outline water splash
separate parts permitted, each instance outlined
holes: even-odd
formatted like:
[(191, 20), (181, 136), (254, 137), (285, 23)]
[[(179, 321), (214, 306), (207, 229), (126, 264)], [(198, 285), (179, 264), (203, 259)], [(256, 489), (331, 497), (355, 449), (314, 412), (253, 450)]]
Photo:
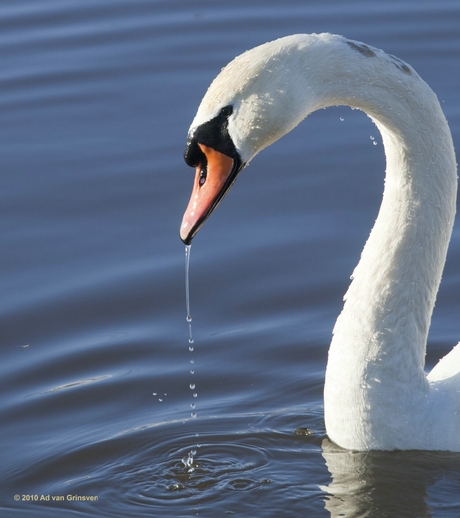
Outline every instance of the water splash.
[(181, 461), (186, 469), (188, 473), (192, 473), (195, 471), (194, 458), (195, 454), (196, 456), (196, 450), (192, 450), (188, 452), (188, 456), (181, 459)]

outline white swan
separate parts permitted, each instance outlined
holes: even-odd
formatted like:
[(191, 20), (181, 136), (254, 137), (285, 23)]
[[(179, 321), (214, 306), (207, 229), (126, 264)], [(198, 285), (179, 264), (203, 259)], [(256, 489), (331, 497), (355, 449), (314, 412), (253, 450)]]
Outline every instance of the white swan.
[(188, 245), (200, 227), (228, 190), (239, 172), (256, 154), (291, 130), (311, 112), (332, 105), (345, 105), (364, 110), (372, 119), (382, 134), (387, 162), (384, 194), (379, 214), (353, 275), (353, 280), (345, 297), (345, 304), (334, 328), (327, 366), (324, 396), (326, 430), (331, 440), (345, 448), (363, 451), (370, 450), (416, 449), (460, 451), (460, 346), (456, 347), (426, 376), (424, 366), (427, 335), (455, 215), (457, 180), (455, 156), (450, 132), (435, 94), (410, 66), (378, 49), (333, 34), (289, 36), (260, 46), (237, 57), (217, 76), (204, 97), (189, 131), (184, 160), (196, 169), (195, 186), (180, 229), (181, 239)]

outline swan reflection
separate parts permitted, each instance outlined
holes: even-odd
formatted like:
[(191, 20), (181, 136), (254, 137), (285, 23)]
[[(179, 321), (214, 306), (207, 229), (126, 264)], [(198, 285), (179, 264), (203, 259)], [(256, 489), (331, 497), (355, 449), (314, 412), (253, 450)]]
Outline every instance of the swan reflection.
[[(454, 483), (458, 486), (460, 482), (460, 454), (447, 452), (411, 451), (388, 451), (354, 452), (342, 449), (324, 438), (322, 445), (324, 458), (332, 479), (329, 485), (321, 488), (328, 494), (325, 498), (325, 506), (332, 518), (387, 518), (431, 518), (435, 516), (428, 501), (432, 499), (436, 501), (436, 494), (444, 483)], [(460, 492), (457, 502), (451, 502), (448, 516), (460, 515)], [(444, 494), (442, 502), (443, 508), (449, 507)], [(451, 489), (449, 494), (456, 494)]]

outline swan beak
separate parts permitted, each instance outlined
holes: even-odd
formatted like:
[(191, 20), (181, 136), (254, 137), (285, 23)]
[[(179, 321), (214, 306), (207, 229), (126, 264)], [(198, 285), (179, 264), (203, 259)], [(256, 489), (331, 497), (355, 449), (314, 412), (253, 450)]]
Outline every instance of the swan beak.
[(224, 154), (212, 148), (202, 144), (198, 144), (202, 152), (206, 156), (205, 164), (200, 164), (196, 166), (196, 171), (193, 188), (190, 200), (184, 215), (180, 229), (180, 237), (185, 244), (189, 245), (201, 226), (217, 205), (231, 186), (241, 168), (236, 166), (235, 160)]

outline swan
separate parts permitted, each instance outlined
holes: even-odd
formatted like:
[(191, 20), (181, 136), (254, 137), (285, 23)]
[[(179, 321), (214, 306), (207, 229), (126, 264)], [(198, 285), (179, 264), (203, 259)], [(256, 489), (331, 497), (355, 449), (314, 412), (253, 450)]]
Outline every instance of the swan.
[(334, 34), (300, 34), (286, 37), (261, 45), (235, 58), (215, 78), (204, 97), (189, 130), (184, 156), (186, 163), (196, 169), (192, 193), (180, 227), (180, 238), (187, 246), (230, 188), (241, 170), (262, 150), (290, 131), (313, 111), (330, 106), (347, 105), (366, 112), (382, 134), (386, 158), (385, 188), (378, 217), (367, 241), (345, 297), (343, 309), (336, 322), (328, 355), (324, 391), (325, 424), (328, 437), (340, 447), (356, 451), (409, 449), (460, 451), (460, 344), (443, 358), (427, 376), (424, 370), (427, 334), (455, 217), (457, 183), (456, 160), (450, 131), (435, 94), (413, 69), (403, 61), (374, 47)]

